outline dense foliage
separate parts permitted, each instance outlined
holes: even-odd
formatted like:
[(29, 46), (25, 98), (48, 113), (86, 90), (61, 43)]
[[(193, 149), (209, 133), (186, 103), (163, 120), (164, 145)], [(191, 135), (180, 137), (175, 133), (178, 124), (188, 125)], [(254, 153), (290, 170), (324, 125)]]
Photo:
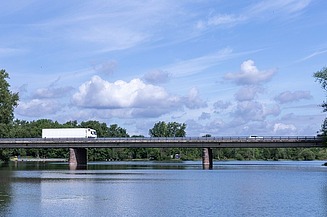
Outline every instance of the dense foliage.
[(172, 122), (166, 123), (162, 121), (159, 121), (161, 122), (156, 123), (153, 128), (149, 130), (149, 135), (152, 137), (185, 137), (186, 135), (185, 128), (186, 130), (186, 125), (185, 123), (181, 124), (180, 123)]
[(10, 86), (6, 79), (10, 78), (9, 77), (9, 74), (4, 70), (0, 70), (0, 124), (10, 124), (12, 121), (14, 116), (13, 111), (14, 113), (14, 109), (18, 104), (18, 99), (19, 101), (18, 93), (12, 93), (9, 89)]
[[(325, 92), (326, 90), (327, 92), (327, 67), (325, 67), (321, 69), (321, 70), (314, 73), (314, 77), (316, 78), (316, 82), (317, 80), (321, 85)], [(327, 135), (327, 118), (324, 119), (326, 120), (324, 120), (321, 128), (321, 132), (320, 132), (322, 136), (326, 137)], [(323, 107), (323, 111), (326, 112), (327, 112), (327, 102), (325, 101), (320, 105)]]
[[(9, 137), (9, 131), (11, 130), (12, 126), (11, 126), (14, 116), (13, 111), (14, 113), (14, 109), (18, 104), (18, 102), (19, 98), (18, 93), (13, 93), (9, 90), (10, 86), (8, 82), (7, 83), (7, 79), (9, 79), (9, 75), (4, 69), (0, 70), (0, 138), (3, 137)], [(12, 154), (10, 150), (1, 150), (0, 148), (0, 159), (8, 160), (9, 156)]]

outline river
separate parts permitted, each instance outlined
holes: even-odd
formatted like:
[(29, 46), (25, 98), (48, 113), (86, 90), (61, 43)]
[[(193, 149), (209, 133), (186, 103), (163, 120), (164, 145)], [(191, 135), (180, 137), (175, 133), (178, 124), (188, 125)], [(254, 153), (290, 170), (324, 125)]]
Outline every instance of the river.
[(81, 217), (128, 216), (132, 217), (177, 216), (266, 216), (316, 216), (327, 217), (327, 167), (322, 167), (323, 161), (227, 161), (216, 161), (212, 170), (202, 170), (201, 162), (180, 162), (168, 163), (144, 161), (145, 162), (90, 162), (86, 168), (71, 169), (67, 163), (17, 162), (13, 162), (0, 168), (0, 217), (34, 216), (76, 216)]

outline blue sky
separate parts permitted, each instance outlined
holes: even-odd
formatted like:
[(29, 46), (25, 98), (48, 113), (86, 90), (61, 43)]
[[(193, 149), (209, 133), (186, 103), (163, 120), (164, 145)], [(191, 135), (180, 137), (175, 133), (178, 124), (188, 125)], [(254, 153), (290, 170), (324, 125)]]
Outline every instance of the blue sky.
[(187, 123), (187, 136), (201, 136), (208, 133), (214, 136), (241, 135), (315, 135), (325, 117), (320, 106), (326, 96), (312, 74), (326, 66), (327, 56), (327, 17), (325, 0), (230, 1), (226, 0), (136, 1), (132, 0), (108, 1), (43, 1), (23, 0), (2, 2), (0, 9), (0, 67), (9, 73), (11, 89), (20, 93), (20, 102), (15, 111), (15, 117), (22, 120), (52, 119), (62, 123), (72, 120), (82, 121), (95, 120), (124, 127), (130, 135), (148, 135), (148, 131), (157, 121)]

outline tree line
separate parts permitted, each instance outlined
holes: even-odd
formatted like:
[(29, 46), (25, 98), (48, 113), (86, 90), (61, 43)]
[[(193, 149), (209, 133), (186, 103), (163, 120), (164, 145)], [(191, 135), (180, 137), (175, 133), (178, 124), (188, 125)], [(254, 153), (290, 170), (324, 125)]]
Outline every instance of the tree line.
[[(115, 124), (108, 125), (95, 120), (81, 122), (73, 121), (69, 121), (63, 124), (49, 119), (42, 119), (33, 121), (15, 120), (13, 115), (14, 109), (18, 104), (19, 98), (18, 93), (14, 93), (10, 91), (10, 86), (8, 82), (9, 74), (4, 70), (0, 70), (0, 138), (42, 138), (42, 129), (47, 128), (91, 128), (96, 130), (98, 137), (144, 137), (144, 135), (134, 135), (130, 136), (125, 129)], [(198, 148), (88, 148), (88, 161), (122, 160), (147, 159), (154, 160), (169, 160), (178, 158), (180, 160), (197, 160), (202, 158), (202, 149)], [(221, 148), (219, 149), (213, 149), (213, 158), (219, 160), (277, 160), (281, 159), (296, 160), (304, 160), (327, 159), (327, 149), (323, 148)], [(13, 156), (27, 156), (39, 158), (68, 158), (69, 150), (64, 148), (59, 149), (0, 149), (0, 160), (7, 161)], [(154, 137), (186, 137), (186, 123), (183, 123), (158, 121), (149, 131), (149, 136)], [(327, 90), (327, 69), (323, 68), (322, 70), (315, 73), (314, 77), (321, 83), (324, 90)], [(320, 135), (324, 137), (327, 135), (327, 120), (325, 120), (320, 131)], [(327, 106), (325, 102), (322, 106), (326, 112)], [(206, 134), (207, 137), (212, 135)]]

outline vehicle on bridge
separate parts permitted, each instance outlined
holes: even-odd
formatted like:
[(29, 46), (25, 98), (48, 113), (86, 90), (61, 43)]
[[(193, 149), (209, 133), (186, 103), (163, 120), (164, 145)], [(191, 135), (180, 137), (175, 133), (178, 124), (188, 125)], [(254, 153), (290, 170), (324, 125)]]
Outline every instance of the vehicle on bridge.
[(42, 138), (97, 138), (97, 135), (96, 130), (89, 128), (53, 128), (51, 129), (42, 129)]
[(263, 139), (264, 137), (263, 136), (251, 135), (247, 138), (252, 139)]

